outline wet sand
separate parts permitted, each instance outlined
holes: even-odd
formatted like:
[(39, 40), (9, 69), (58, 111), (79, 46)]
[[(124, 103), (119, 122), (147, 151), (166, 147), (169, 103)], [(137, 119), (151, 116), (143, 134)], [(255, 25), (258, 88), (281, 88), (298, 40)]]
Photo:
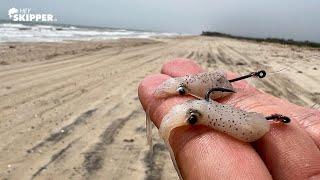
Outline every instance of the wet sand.
[(165, 147), (154, 128), (155, 145), (153, 157), (146, 146), (144, 113), (137, 97), (137, 88), (139, 83), (146, 75), (159, 72), (162, 64), (168, 60), (179, 57), (183, 57), (193, 59), (210, 71), (221, 69), (233, 71), (242, 74), (261, 69), (267, 70), (270, 74), (262, 81), (255, 79), (248, 81), (258, 88), (299, 105), (320, 109), (320, 51), (308, 48), (266, 43), (257, 43), (224, 38), (204, 37), (187, 37), (183, 38), (153, 39), (133, 39), (97, 42), (39, 43), (18, 43), (0, 44), (0, 179), (161, 179), (178, 179)]

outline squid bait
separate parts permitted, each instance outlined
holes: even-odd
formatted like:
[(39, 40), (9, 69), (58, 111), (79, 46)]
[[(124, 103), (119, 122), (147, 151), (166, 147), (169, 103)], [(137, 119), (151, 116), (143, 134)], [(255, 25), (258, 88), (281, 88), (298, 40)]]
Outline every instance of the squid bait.
[(189, 125), (195, 125), (199, 124), (207, 126), (219, 132), (225, 133), (234, 138), (244, 142), (252, 142), (259, 139), (270, 130), (270, 124), (267, 122), (271, 120), (276, 122), (289, 123), (291, 118), (278, 114), (274, 114), (265, 118), (262, 114), (254, 112), (248, 112), (232, 107), (233, 106), (218, 103), (209, 99), (211, 93), (215, 91), (228, 92), (232, 93), (233, 90), (222, 88), (211, 88), (206, 94), (204, 100), (191, 100), (175, 106), (168, 113), (162, 120), (159, 130), (160, 135), (163, 139), (168, 147), (170, 154), (180, 178), (182, 179), (169, 142), (170, 131), (177, 127)]
[[(234, 79), (228, 80), (225, 73), (220, 71), (214, 72), (206, 72), (193, 75), (187, 75), (182, 77), (170, 78), (161, 84), (154, 92), (154, 96), (158, 98), (165, 98), (169, 96), (180, 95), (185, 95), (187, 94), (195, 97), (198, 99), (202, 99), (207, 91), (212, 88), (219, 87), (233, 90), (231, 83), (251, 77), (256, 77), (263, 78), (266, 76), (266, 72), (263, 70), (257, 72), (253, 72), (247, 75), (239, 77)], [(216, 99), (228, 96), (231, 92), (220, 92), (218, 93), (214, 93), (211, 97), (212, 99)]]
[[(221, 71), (211, 72), (206, 72), (193, 75), (187, 75), (183, 77), (170, 78), (164, 82), (155, 90), (154, 95), (157, 98), (165, 98), (171, 96), (180, 95), (184, 95), (188, 94), (198, 99), (203, 99), (207, 91), (212, 88), (219, 87), (233, 90), (231, 83), (248, 78), (252, 77), (256, 77), (263, 78), (266, 76), (266, 72), (262, 69), (261, 71), (253, 72), (247, 75), (236, 78), (235, 79), (227, 80), (226, 74)], [(147, 142), (150, 147), (151, 152), (152, 150), (152, 123), (149, 116), (149, 111), (147, 108), (146, 113), (146, 128)], [(231, 92), (223, 91), (225, 92), (218, 92), (211, 95), (211, 99), (216, 99), (221, 98), (227, 96), (231, 94)]]

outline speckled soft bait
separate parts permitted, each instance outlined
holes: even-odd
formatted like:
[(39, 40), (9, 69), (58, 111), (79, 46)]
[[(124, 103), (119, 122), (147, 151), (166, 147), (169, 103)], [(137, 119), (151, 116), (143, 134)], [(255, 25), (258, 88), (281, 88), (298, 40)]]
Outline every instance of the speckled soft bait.
[[(239, 77), (234, 79), (228, 80), (225, 73), (221, 71), (211, 72), (206, 72), (193, 75), (187, 75), (182, 77), (170, 78), (164, 82), (155, 90), (154, 95), (157, 98), (165, 98), (171, 96), (180, 95), (184, 95), (188, 94), (199, 99), (203, 99), (206, 93), (209, 89), (219, 87), (233, 90), (231, 83), (248, 78), (252, 77), (256, 77), (263, 78), (266, 76), (266, 72), (262, 69), (261, 71), (253, 72), (247, 75)], [(148, 109), (146, 111), (146, 128), (147, 142), (150, 147), (151, 152), (152, 150), (152, 123), (150, 119)], [(231, 94), (233, 92), (228, 92), (219, 92), (212, 94), (210, 98), (215, 99), (221, 98)]]
[[(253, 72), (247, 75), (239, 77), (234, 79), (228, 80), (225, 73), (220, 71), (214, 72), (208, 72), (200, 73), (193, 75), (187, 75), (182, 77), (170, 78), (161, 84), (154, 92), (154, 96), (158, 98), (165, 98), (170, 96), (179, 95), (185, 95), (187, 94), (195, 97), (199, 99), (202, 99), (207, 91), (212, 88), (219, 87), (229, 89), (233, 89), (231, 83), (234, 82), (251, 77), (256, 77), (263, 78), (266, 76), (266, 72), (263, 70), (257, 72)], [(218, 92), (211, 95), (211, 99), (216, 99), (228, 96), (231, 92)]]
[(277, 114), (266, 117), (259, 113), (253, 112), (248, 112), (235, 108), (231, 106), (218, 103), (209, 99), (211, 93), (215, 91), (221, 91), (232, 92), (232, 90), (221, 88), (213, 88), (206, 93), (204, 100), (191, 100), (173, 107), (167, 115), (162, 120), (159, 130), (160, 135), (164, 140), (168, 148), (176, 169), (181, 177), (174, 156), (169, 140), (170, 133), (174, 128), (187, 125), (195, 125), (199, 124), (207, 126), (215, 130), (226, 134), (244, 142), (252, 142), (259, 139), (270, 130), (270, 124), (266, 121), (271, 120), (278, 122), (289, 123), (291, 118)]

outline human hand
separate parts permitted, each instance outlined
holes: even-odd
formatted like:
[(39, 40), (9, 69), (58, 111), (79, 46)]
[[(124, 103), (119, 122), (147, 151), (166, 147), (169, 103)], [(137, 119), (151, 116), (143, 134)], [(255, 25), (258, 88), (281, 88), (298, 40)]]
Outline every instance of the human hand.
[[(277, 113), (289, 116), (292, 120), (290, 124), (271, 124), (271, 129), (264, 137), (252, 144), (241, 142), (225, 134), (215, 131), (204, 126), (192, 126), (178, 127), (171, 132), (170, 141), (173, 150), (181, 173), (184, 179), (296, 179), (320, 179), (320, 111), (301, 107), (262, 92), (249, 85), (244, 81), (240, 81), (232, 84), (237, 89), (243, 89), (228, 98), (219, 101), (247, 111), (257, 112), (267, 115)], [(205, 71), (191, 60), (183, 59), (177, 59), (164, 64), (161, 71), (162, 74), (157, 74), (146, 77), (140, 84), (138, 92), (141, 103), (144, 109), (149, 108), (149, 113), (152, 120), (157, 127), (159, 127), (162, 119), (173, 106), (194, 98), (190, 96), (184, 96), (170, 97), (164, 101), (160, 101), (153, 97), (153, 92), (162, 82), (171, 77), (183, 76), (189, 74), (194, 74)], [(236, 74), (228, 73), (228, 79), (234, 78)]]

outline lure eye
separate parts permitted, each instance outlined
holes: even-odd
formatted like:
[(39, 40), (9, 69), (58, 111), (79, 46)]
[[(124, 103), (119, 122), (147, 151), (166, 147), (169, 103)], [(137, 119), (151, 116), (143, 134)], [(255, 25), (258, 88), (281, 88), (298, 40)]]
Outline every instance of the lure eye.
[(181, 86), (179, 86), (177, 90), (177, 91), (179, 94), (180, 95), (185, 95), (186, 93), (185, 87)]
[(187, 120), (186, 120), (188, 124), (193, 125), (195, 124), (200, 120), (198, 119), (202, 117), (201, 113), (197, 110), (193, 109), (189, 109), (187, 112)]
[(198, 120), (198, 118), (195, 114), (191, 114), (188, 119), (187, 121), (190, 125), (194, 125)]

